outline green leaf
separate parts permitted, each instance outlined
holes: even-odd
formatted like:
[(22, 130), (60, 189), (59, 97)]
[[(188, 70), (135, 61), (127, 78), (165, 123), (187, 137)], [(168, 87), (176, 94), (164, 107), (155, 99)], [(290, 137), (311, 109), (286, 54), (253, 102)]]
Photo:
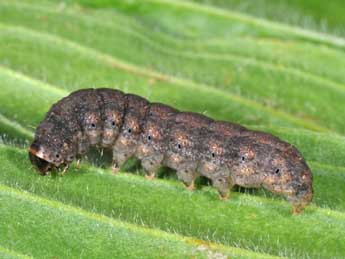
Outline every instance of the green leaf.
[[(0, 240), (5, 245), (11, 247), (13, 240), (17, 240), (15, 248), (24, 253), (30, 253), (35, 258), (59, 257), (64, 258), (75, 258), (81, 255), (86, 258), (184, 258), (188, 257), (207, 258), (211, 255), (225, 256), (229, 255), (235, 258), (242, 258), (252, 256), (258, 258), (266, 258), (262, 254), (246, 252), (236, 248), (230, 248), (205, 242), (139, 226), (121, 222), (102, 215), (79, 209), (60, 202), (53, 201), (4, 186), (0, 184), (0, 198), (2, 205), (7, 207), (7, 211), (2, 211), (0, 227), (3, 231)], [(3, 253), (11, 258), (27, 258), (26, 256), (4, 249)]]
[[(288, 21), (279, 18), (279, 2), (266, 12), (270, 21), (257, 10), (245, 9), (249, 13), (255, 13), (259, 18), (240, 13), (233, 9), (236, 1), (227, 2), (212, 0), (204, 4), (186, 1), (160, 0), (136, 1), (83, 0), (55, 1), (0, 1), (0, 129), (2, 144), (0, 148), (0, 258), (224, 258), (341, 258), (345, 253), (345, 159), (345, 122), (344, 118), (345, 98), (345, 40), (339, 26), (341, 19), (331, 25), (328, 33), (308, 30), (319, 26), (294, 27), (273, 20)], [(203, 113), (213, 118), (241, 123), (250, 128), (270, 132), (297, 146), (305, 157), (313, 172), (314, 182), (314, 200), (302, 215), (292, 216), (288, 202), (263, 190), (235, 190), (230, 201), (219, 201), (213, 188), (201, 184), (197, 191), (190, 193), (173, 177), (162, 171), (161, 178), (150, 182), (144, 179), (139, 171), (114, 176), (106, 169), (100, 169), (86, 161), (79, 170), (72, 166), (65, 178), (54, 175), (40, 177), (32, 169), (25, 150), (32, 139), (35, 129), (51, 105), (74, 90), (88, 87), (110, 87), (141, 95), (152, 101), (166, 103), (180, 109)], [(299, 5), (295, 4), (287, 12), (308, 15), (304, 4)], [(318, 21), (318, 9), (312, 8), (313, 16)], [(251, 5), (259, 8), (263, 2), (259, 1)], [(107, 164), (105, 159), (95, 164)]]
[(254, 5), (252, 1), (242, 0), (194, 0), (192, 1), (213, 5), (231, 10), (235, 10), (268, 19), (296, 25), (314, 30), (335, 34), (344, 37), (345, 35), (345, 31), (343, 25), (345, 21), (345, 17), (342, 15), (343, 9), (338, 7), (342, 5), (342, 0), (335, 0), (327, 4), (320, 0), (305, 0), (302, 2), (298, 0), (292, 0), (288, 1), (280, 0), (257, 0)]

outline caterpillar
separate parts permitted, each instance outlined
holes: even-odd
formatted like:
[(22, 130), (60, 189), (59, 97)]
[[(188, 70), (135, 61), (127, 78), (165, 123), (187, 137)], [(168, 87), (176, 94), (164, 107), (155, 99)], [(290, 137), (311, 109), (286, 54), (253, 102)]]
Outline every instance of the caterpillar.
[(312, 173), (300, 152), (292, 145), (268, 133), (250, 130), (240, 125), (224, 121), (217, 121), (197, 113), (180, 111), (167, 105), (159, 103), (151, 103), (144, 98), (133, 94), (126, 94), (118, 90), (105, 88), (83, 89), (76, 91), (65, 97), (53, 105), (37, 128), (34, 139), (29, 148), (29, 159), (42, 176), (54, 169), (60, 169), (66, 172), (70, 163), (86, 154), (91, 146), (111, 149), (113, 153), (112, 171), (116, 174), (127, 159), (137, 157), (141, 162), (147, 178), (153, 179), (157, 170), (162, 166), (166, 166), (176, 170), (177, 176), (190, 190), (194, 189), (194, 182), (197, 177), (204, 176), (211, 180), (212, 184), (218, 191), (221, 199), (228, 199), (231, 188), (235, 185), (254, 188), (262, 187), (272, 192), (283, 196), (293, 205), (293, 213), (299, 213), (311, 202), (313, 194), (312, 181)]

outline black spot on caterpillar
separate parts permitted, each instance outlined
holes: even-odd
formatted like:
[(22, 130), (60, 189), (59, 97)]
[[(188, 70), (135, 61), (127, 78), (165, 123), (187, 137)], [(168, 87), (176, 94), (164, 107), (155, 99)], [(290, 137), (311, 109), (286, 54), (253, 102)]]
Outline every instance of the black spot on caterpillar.
[(142, 97), (132, 94), (128, 94), (112, 89), (103, 88), (99, 89), (85, 89), (74, 92), (53, 105), (37, 128), (34, 140), (29, 149), (29, 157), (32, 163), (43, 176), (55, 168), (62, 168), (65, 172), (71, 162), (85, 154), (91, 146), (113, 149), (113, 171), (117, 172), (123, 163), (131, 157), (139, 158), (147, 174), (147, 178), (153, 178), (158, 168), (165, 166), (175, 169), (178, 177), (189, 189), (193, 189), (194, 180), (200, 175), (207, 177), (211, 180), (213, 185), (219, 192), (222, 199), (227, 198), (230, 189), (235, 185), (246, 187), (263, 187), (269, 191), (283, 195), (292, 203), (295, 213), (300, 212), (312, 199), (313, 193), (311, 172), (303, 157), (295, 147), (268, 133), (253, 131), (233, 123), (213, 120), (200, 114), (189, 112), (181, 112), (176, 109), (160, 103), (151, 103)]

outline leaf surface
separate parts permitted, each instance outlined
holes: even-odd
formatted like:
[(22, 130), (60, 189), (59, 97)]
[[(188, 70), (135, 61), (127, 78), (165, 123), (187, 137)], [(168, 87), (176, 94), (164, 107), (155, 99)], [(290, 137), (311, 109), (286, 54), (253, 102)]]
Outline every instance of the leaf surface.
[[(317, 8), (310, 9), (316, 22), (315, 26), (304, 25), (298, 21), (279, 19), (279, 5), (271, 6), (278, 12), (275, 17), (272, 11), (266, 16), (250, 8), (244, 10), (236, 7), (236, 1), (183, 1), (161, 0), (135, 1), (82, 0), (76, 1), (29, 1), (0, 1), (0, 4), (0, 161), (0, 257), (5, 258), (254, 258), (341, 258), (345, 253), (345, 159), (345, 51), (345, 42), (339, 20), (326, 17), (330, 22), (329, 30), (319, 29)], [(143, 178), (141, 169), (133, 169), (116, 176), (98, 165), (108, 165), (106, 161), (85, 161), (79, 170), (73, 166), (65, 177), (56, 176), (40, 177), (31, 168), (26, 149), (33, 136), (35, 129), (51, 105), (74, 90), (88, 87), (109, 87), (140, 95), (152, 101), (165, 103), (183, 110), (199, 112), (216, 119), (241, 123), (250, 128), (270, 132), (295, 145), (305, 157), (313, 172), (315, 196), (313, 202), (302, 215), (292, 217), (290, 205), (281, 198), (262, 190), (236, 190), (229, 201), (219, 201), (215, 190), (205, 184), (192, 194), (185, 190), (175, 177), (161, 171), (162, 180), (148, 181)], [(308, 15), (302, 3), (297, 9), (295, 1), (289, 14)], [(251, 4), (259, 7), (262, 1)], [(283, 23), (303, 25), (297, 27)]]

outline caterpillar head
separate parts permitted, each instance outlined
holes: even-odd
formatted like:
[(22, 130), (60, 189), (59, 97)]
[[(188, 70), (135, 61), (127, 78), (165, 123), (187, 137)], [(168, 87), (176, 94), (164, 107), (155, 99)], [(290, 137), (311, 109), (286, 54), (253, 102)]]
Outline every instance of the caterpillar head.
[(313, 194), (312, 181), (312, 175), (308, 166), (302, 156), (294, 146), (290, 145), (283, 148), (274, 147), (274, 143), (269, 145), (264, 143), (256, 142), (252, 139), (242, 139), (243, 141), (239, 142), (239, 151), (236, 163), (231, 166), (233, 173), (235, 183), (245, 186), (252, 187), (262, 186), (271, 192), (283, 195), (294, 207), (294, 213), (299, 213), (311, 202)]
[(43, 176), (53, 169), (62, 167), (72, 162), (74, 158), (75, 150), (71, 144), (71, 142), (67, 141), (65, 137), (62, 137), (61, 130), (57, 129), (52, 123), (48, 122), (43, 122), (40, 126), (37, 131), (35, 138), (29, 148), (29, 158), (32, 164)]

